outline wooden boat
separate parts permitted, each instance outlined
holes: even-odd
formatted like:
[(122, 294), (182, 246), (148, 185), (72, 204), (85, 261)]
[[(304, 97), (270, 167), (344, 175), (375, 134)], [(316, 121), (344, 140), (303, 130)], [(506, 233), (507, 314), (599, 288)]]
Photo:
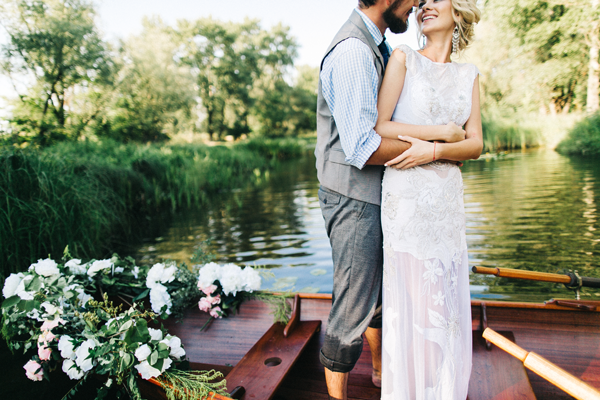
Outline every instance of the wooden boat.
[[(473, 350), (473, 371), (470, 382), (469, 399), (571, 399), (572, 397), (524, 367), (519, 361), (494, 346), (487, 347), (481, 333), (485, 327), (489, 327), (509, 338), (525, 349), (539, 354), (595, 388), (600, 389), (600, 301), (554, 300), (541, 304), (473, 300), (472, 304)], [(214, 321), (206, 332), (199, 331), (209, 317), (195, 308), (187, 311), (180, 322), (168, 320), (164, 322), (169, 331), (181, 338), (193, 368), (201, 370), (216, 369), (226, 376), (241, 364), (247, 364), (248, 354), (264, 354), (264, 345), (284, 330), (272, 333), (272, 318), (268, 306), (258, 301), (249, 301), (242, 304), (237, 314), (229, 318)], [(331, 305), (331, 294), (301, 294), (301, 321), (320, 321), (321, 330), (314, 329), (296, 357), (294, 356), (288, 373), (281, 379), (270, 373), (278, 368), (262, 370), (264, 362), (259, 358), (254, 374), (259, 385), (270, 386), (271, 394), (246, 394), (235, 398), (263, 400), (271, 398), (277, 400), (328, 399), (323, 370), (318, 358)], [(350, 399), (380, 399), (380, 390), (371, 383), (371, 358), (369, 346), (365, 339), (362, 354), (357, 365), (350, 374), (348, 392)], [(156, 387), (145, 382), (142, 388), (145, 398), (165, 398)], [(237, 384), (228, 382), (229, 392)]]

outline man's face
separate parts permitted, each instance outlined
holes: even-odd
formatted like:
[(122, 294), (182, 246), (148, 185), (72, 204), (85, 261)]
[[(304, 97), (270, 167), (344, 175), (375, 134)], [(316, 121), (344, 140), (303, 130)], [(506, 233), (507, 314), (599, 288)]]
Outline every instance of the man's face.
[(404, 33), (408, 28), (408, 18), (414, 7), (418, 7), (418, 0), (395, 0), (382, 15), (384, 20), (388, 25), (390, 31), (394, 33)]

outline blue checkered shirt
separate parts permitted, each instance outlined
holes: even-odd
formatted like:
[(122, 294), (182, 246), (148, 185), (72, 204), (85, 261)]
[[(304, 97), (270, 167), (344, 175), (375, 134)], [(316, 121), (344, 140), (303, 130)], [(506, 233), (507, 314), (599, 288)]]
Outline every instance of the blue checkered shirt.
[[(378, 76), (371, 49), (367, 44), (356, 38), (348, 38), (336, 46), (325, 58), (320, 75), (323, 95), (335, 121), (346, 158), (346, 162), (362, 170), (370, 156), (378, 149), (382, 139), (373, 129), (377, 120)], [(380, 43), (384, 40), (381, 32), (373, 22), (360, 10), (356, 9), (376, 43)], [(390, 54), (392, 49), (386, 42)]]

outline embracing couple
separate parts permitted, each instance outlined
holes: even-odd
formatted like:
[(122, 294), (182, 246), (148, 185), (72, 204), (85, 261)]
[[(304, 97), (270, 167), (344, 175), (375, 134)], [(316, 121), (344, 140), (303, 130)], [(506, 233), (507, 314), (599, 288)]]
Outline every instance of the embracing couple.
[[(462, 177), (459, 167), (461, 161), (479, 157), (483, 146), (479, 99), (478, 70), (474, 65), (451, 62), (451, 56), (463, 50), (473, 40), (473, 30), (481, 15), (474, 0), (359, 0), (358, 5), (331, 43), (321, 64), (317, 116), (318, 140), (316, 150), (320, 204), (331, 245), (334, 265), (333, 301), (320, 358), (323, 363), (330, 399), (347, 399), (347, 378), (361, 354), (364, 333), (371, 349), (373, 365), (372, 382), (381, 388), (381, 399), (466, 399), (471, 368), (471, 319)], [(409, 15), (414, 11), (424, 45), (418, 52), (403, 45), (391, 52), (384, 35), (388, 28), (395, 33), (406, 32)]]

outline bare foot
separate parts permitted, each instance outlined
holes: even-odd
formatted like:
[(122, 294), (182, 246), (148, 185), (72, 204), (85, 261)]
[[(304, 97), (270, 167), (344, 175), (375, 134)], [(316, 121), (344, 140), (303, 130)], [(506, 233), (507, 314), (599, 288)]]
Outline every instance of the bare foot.
[(381, 388), (381, 373), (374, 370), (373, 369), (372, 376), (372, 381), (375, 387)]

